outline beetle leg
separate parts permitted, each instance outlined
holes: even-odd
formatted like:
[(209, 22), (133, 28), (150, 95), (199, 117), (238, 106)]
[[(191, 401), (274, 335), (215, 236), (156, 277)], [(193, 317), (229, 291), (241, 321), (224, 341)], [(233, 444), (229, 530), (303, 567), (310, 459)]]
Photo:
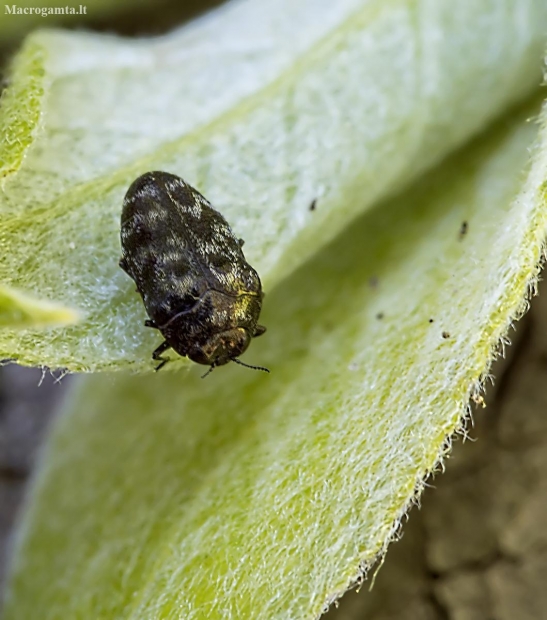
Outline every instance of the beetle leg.
[(216, 367), (214, 366), (216, 365), (212, 364), (207, 372), (200, 377), (203, 379), (209, 375), (213, 370)]
[(170, 345), (165, 341), (155, 349), (152, 355), (153, 360), (160, 361), (160, 363), (155, 369), (156, 372), (164, 366), (170, 359), (161, 357), (161, 354), (170, 348)]

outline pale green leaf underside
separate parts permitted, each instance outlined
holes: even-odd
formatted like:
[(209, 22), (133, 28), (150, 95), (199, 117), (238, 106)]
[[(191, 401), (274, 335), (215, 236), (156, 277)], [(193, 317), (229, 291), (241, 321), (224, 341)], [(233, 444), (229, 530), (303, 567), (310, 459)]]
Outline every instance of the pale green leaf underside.
[[(547, 4), (541, 0), (461, 0), (341, 0), (333, 4), (317, 0), (243, 0), (228, 5), (181, 30), (158, 40), (127, 40), (84, 33), (40, 32), (32, 35), (21, 52), (2, 106), (2, 126), (12, 142), (0, 146), (3, 180), (0, 201), (0, 240), (5, 251), (0, 268), (0, 281), (82, 311), (86, 319), (73, 328), (45, 332), (1, 330), (0, 357), (16, 357), (23, 363), (65, 367), (72, 370), (153, 369), (149, 354), (160, 342), (159, 335), (144, 327), (145, 312), (131, 280), (118, 268), (120, 208), (125, 189), (140, 172), (160, 168), (179, 174), (205, 194), (224, 214), (238, 236), (244, 237), (246, 255), (262, 276), (269, 306), (273, 288), (346, 226), (355, 216), (423, 171), (536, 85), (547, 22)], [(316, 211), (307, 209), (313, 199), (318, 199)], [(13, 94), (29, 92), (27, 100)]]
[[(272, 368), (269, 376), (232, 366), (217, 370), (204, 382), (197, 367), (188, 373), (91, 378), (81, 383), (72, 406), (58, 422), (23, 525), (5, 620), (31, 620), (39, 608), (42, 620), (62, 618), (311, 620), (359, 575), (359, 565), (369, 563), (385, 546), (418, 485), (442, 455), (447, 437), (458, 427), (470, 395), (491, 360), (492, 351), (522, 307), (528, 286), (535, 278), (547, 224), (544, 184), (547, 166), (545, 146), (540, 149), (527, 180), (522, 174), (537, 127), (525, 120), (538, 109), (528, 105), (403, 194), (364, 215), (352, 227), (295, 272), (269, 296), (264, 319), (274, 336), (257, 341), (253, 356)], [(462, 221), (469, 223), (466, 235), (460, 235)]]

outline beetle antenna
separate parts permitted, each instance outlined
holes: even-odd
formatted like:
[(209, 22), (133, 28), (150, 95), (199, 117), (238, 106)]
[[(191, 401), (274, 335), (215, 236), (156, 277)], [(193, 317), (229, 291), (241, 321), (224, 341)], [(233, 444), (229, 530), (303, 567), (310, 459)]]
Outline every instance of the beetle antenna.
[(251, 365), (245, 363), (236, 358), (231, 358), (232, 361), (238, 364), (248, 368), (265, 372), (270, 373), (270, 370), (264, 367)]

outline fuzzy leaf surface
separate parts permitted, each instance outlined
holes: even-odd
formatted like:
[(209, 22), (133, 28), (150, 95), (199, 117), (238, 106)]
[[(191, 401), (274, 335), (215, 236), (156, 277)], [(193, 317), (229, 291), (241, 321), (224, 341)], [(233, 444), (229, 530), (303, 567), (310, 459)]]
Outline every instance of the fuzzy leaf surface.
[[(461, 0), (341, 0), (335, 3), (322, 0), (245, 0), (228, 4), (181, 29), (158, 39), (131, 40), (82, 32), (42, 31), (30, 35), (15, 61), (0, 107), (0, 125), (4, 139), (0, 146), (0, 242), (3, 249), (0, 282), (80, 311), (85, 319), (73, 327), (49, 330), (1, 330), (0, 357), (17, 358), (21, 364), (63, 367), (73, 371), (120, 370), (153, 370), (150, 353), (160, 342), (157, 334), (144, 328), (145, 311), (130, 279), (118, 268), (121, 200), (131, 181), (146, 170), (161, 169), (178, 174), (203, 193), (224, 214), (237, 235), (245, 239), (245, 254), (262, 278), (268, 297), (277, 285), (378, 200), (395, 192), (476, 132), (511, 103), (523, 98), (537, 83), (547, 23), (547, 4), (541, 0)], [(313, 199), (317, 199), (316, 211), (308, 210)], [(185, 359), (169, 366), (189, 365)]]
[(215, 371), (205, 382), (199, 379), (200, 370), (143, 376), (101, 375), (81, 381), (66, 414), (59, 419), (35, 485), (19, 537), (5, 620), (32, 620), (38, 608), (44, 620), (63, 618), (304, 620), (317, 618), (327, 603), (339, 596), (386, 546), (423, 480), (446, 451), (446, 439), (460, 426), (463, 413), (510, 322), (524, 310), (527, 289), (536, 277), (547, 226), (545, 124), (532, 168), (523, 176), (537, 127), (526, 120), (539, 109), (532, 104), (514, 113), (402, 194), (366, 214), (271, 292), (264, 319), (276, 337), (256, 343), (254, 356), (273, 370), (268, 377), (233, 365)]

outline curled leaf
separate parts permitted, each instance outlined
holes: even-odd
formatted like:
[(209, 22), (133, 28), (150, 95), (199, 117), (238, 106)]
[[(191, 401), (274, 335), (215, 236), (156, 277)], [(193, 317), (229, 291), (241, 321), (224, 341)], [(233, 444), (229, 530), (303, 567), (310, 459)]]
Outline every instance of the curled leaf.
[(149, 353), (158, 344), (157, 336), (144, 328), (145, 313), (129, 279), (118, 269), (120, 201), (132, 179), (149, 169), (162, 169), (178, 174), (203, 193), (226, 217), (237, 235), (245, 239), (245, 253), (262, 277), (267, 293), (341, 231), (356, 216), (430, 167), (512, 103), (523, 97), (537, 84), (547, 16), (547, 5), (539, 0), (488, 2), (346, 0), (330, 4), (315, 0), (269, 0), (259, 3), (248, 0), (228, 5), (182, 29), (158, 39), (129, 40), (86, 33), (36, 32), (28, 39), (16, 62), (0, 113), (0, 122), (12, 142), (1, 148), (4, 176), (0, 201), (0, 234), (5, 252), (0, 268), (0, 280), (85, 311), (86, 320), (73, 328), (43, 332), (1, 331), (0, 356), (17, 356), (21, 363), (66, 367), (71, 370), (153, 369)]
[(273, 370), (266, 376), (233, 365), (216, 371), (204, 382), (198, 371), (140, 376), (94, 377), (81, 382), (65, 415), (59, 419), (35, 485), (21, 531), (7, 601), (6, 620), (33, 619), (37, 608), (43, 618), (208, 619), (312, 619), (354, 582), (387, 545), (424, 480), (447, 450), (447, 438), (460, 426), (470, 395), (474, 393), (511, 321), (523, 311), (529, 287), (535, 282), (547, 227), (545, 126), (527, 178), (522, 176), (537, 127), (525, 120), (538, 109), (532, 104), (516, 112), (401, 195), (368, 212), (271, 292), (264, 318), (271, 336), (258, 341), (252, 353)]

